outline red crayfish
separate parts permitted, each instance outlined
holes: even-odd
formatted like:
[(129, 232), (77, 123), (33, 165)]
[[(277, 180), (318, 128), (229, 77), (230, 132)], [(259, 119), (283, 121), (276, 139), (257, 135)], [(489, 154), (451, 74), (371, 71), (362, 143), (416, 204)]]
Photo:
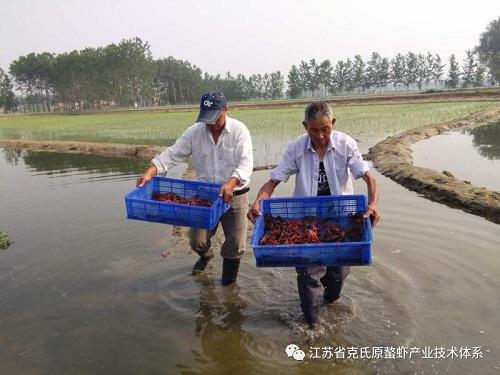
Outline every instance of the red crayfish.
[(330, 218), (320, 218), (308, 216), (298, 220), (290, 219), (285, 219), (279, 216), (275, 217), (269, 215), (265, 215), (264, 220), (264, 235), (260, 242), (263, 245), (299, 244), (310, 243), (328, 243), (346, 241), (359, 241), (363, 238), (364, 220), (362, 213), (350, 214), (347, 219), (347, 230), (336, 219)]
[(161, 201), (174, 203), (179, 204), (193, 205), (207, 207), (211, 207), (212, 204), (210, 200), (196, 197), (188, 198), (184, 198), (177, 194), (171, 193), (162, 194), (158, 192), (154, 192), (153, 199)]

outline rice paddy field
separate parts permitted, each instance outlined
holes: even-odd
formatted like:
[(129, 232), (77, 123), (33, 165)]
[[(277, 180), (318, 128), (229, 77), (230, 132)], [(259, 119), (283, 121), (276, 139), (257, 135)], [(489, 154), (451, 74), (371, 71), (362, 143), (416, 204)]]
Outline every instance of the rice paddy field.
[[(24, 116), (0, 117), (0, 139), (58, 140), (134, 144), (155, 144), (159, 145), (170, 144), (196, 119), (197, 112), (160, 113), (152, 112), (129, 113), (121, 113), (72, 115)], [(493, 106), (495, 101), (474, 102), (426, 103), (342, 106), (334, 107), (334, 113), (338, 120), (336, 129), (348, 133), (356, 138), (367, 135), (380, 138), (395, 132), (434, 122), (439, 122), (463, 116)], [(276, 109), (240, 109), (232, 111), (229, 107), (229, 115), (242, 121), (247, 125), (252, 135), (293, 138), (302, 133), (303, 108), (292, 107)]]

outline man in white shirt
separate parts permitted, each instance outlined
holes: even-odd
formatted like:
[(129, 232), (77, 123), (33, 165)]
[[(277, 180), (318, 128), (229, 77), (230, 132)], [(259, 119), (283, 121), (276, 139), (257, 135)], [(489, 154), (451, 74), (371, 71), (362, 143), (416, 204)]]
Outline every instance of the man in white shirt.
[[(328, 104), (323, 102), (313, 102), (306, 107), (303, 124), (307, 132), (290, 144), (281, 162), (271, 173), (271, 179), (262, 186), (254, 203), (248, 213), (248, 217), (253, 223), (259, 214), (259, 201), (264, 198), (269, 198), (278, 184), (287, 181), (290, 176), (296, 175), (295, 183), (294, 196), (346, 195), (353, 194), (353, 188), (351, 176), (362, 179), (366, 182), (368, 191), (368, 209), (363, 215), (372, 219), (372, 226), (376, 225), (380, 219), (377, 208), (378, 190), (376, 180), (370, 172), (367, 163), (363, 160), (355, 140), (346, 134), (332, 130), (336, 120)], [(310, 325), (314, 325), (318, 319), (321, 296), (324, 287), (323, 298), (327, 303), (331, 303), (340, 297), (342, 286), (349, 272), (349, 266), (330, 266), (328, 267), (297, 267), (297, 281), (302, 310), (306, 320)]]
[[(151, 164), (137, 182), (137, 186), (142, 186), (156, 174), (165, 175), (170, 168), (192, 156), (194, 169), (198, 180), (222, 184), (220, 194), (226, 202), (230, 203), (230, 208), (220, 219), (225, 237), (220, 253), (223, 258), (223, 264), (222, 283), (227, 286), (236, 280), (239, 267), (240, 259), (244, 252), (246, 244), (248, 197), (250, 178), (253, 168), (253, 158), (251, 137), (249, 131), (243, 123), (227, 116), (227, 106), (225, 97), (221, 92), (211, 91), (201, 97), (200, 112), (196, 123), (189, 127), (172, 146), (167, 148), (152, 159)], [(208, 230), (191, 228), (189, 235), (191, 248), (198, 253), (200, 257), (193, 267), (193, 275), (203, 272), (213, 255), (210, 241), (218, 226), (212, 230)]]

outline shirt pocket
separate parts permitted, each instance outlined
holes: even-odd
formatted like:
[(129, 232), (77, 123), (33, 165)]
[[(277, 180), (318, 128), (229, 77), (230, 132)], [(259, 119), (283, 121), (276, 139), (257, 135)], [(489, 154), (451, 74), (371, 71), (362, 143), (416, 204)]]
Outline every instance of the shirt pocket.
[(222, 160), (225, 168), (229, 168), (232, 170), (228, 172), (230, 172), (236, 168), (237, 166), (235, 154), (236, 152), (235, 147), (226, 147), (222, 152)]
[(208, 165), (211, 161), (210, 156), (209, 154), (200, 150), (199, 150), (197, 151), (193, 151), (192, 155), (193, 163), (195, 169), (207, 170), (208, 169)]

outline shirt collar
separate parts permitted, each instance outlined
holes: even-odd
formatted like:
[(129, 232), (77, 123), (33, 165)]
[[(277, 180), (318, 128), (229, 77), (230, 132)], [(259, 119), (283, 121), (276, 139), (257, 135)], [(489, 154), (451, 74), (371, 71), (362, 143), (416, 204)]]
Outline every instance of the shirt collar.
[[(232, 127), (231, 121), (228, 120), (230, 120), (229, 117), (226, 117), (226, 122), (221, 134), (224, 133), (231, 133)], [(204, 130), (206, 133), (210, 133), (210, 131), (206, 125), (207, 124), (203, 124), (204, 126)]]
[[(329, 138), (328, 144), (327, 151), (331, 149), (335, 149), (334, 141), (333, 140), (333, 135), (334, 133), (333, 130)], [(314, 149), (312, 147), (312, 145), (310, 137), (308, 135), (307, 139), (307, 143), (306, 148), (309, 150), (314, 151)]]

